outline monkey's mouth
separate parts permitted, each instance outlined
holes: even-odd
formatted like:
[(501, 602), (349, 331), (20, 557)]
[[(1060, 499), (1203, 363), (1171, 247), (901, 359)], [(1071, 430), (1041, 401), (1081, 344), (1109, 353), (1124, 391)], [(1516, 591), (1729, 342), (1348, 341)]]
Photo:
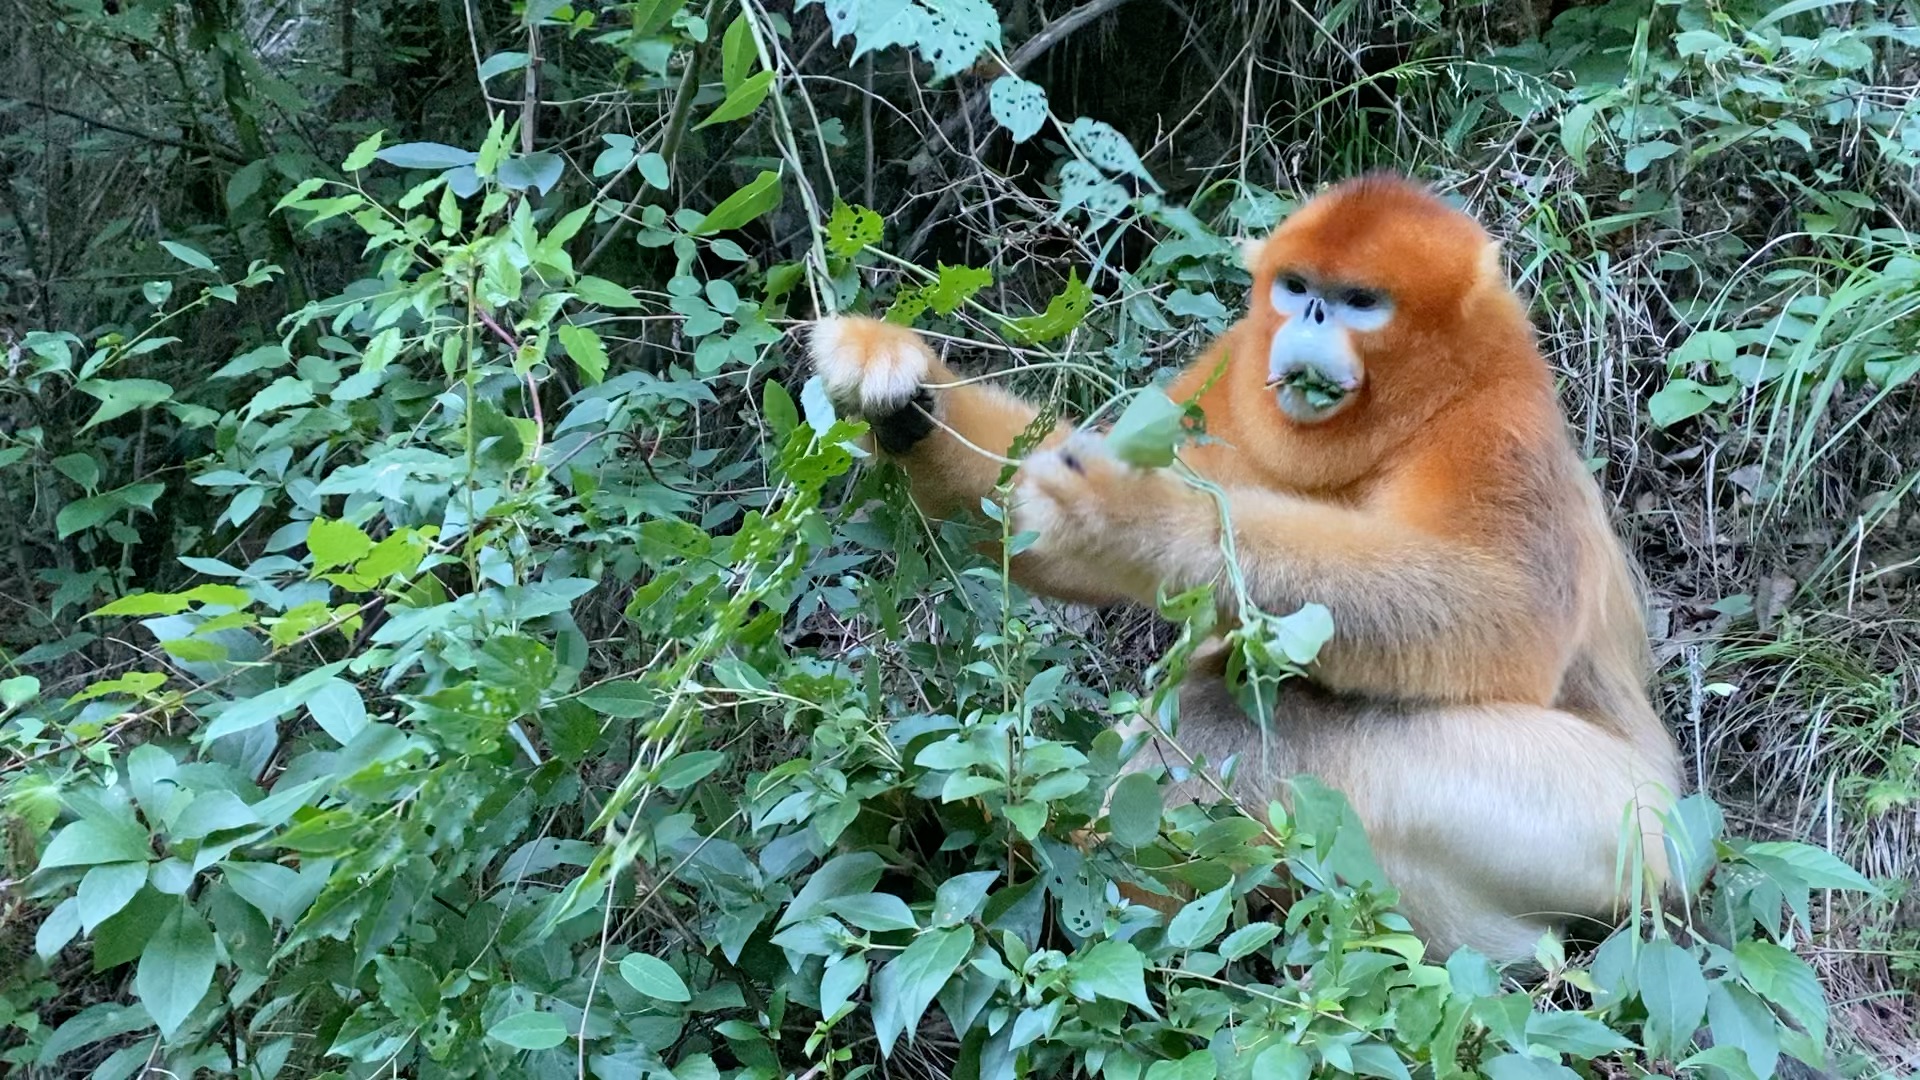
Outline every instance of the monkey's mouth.
[(1358, 380), (1331, 377), (1314, 365), (1302, 364), (1271, 378), (1266, 387), (1275, 393), (1282, 410), (1297, 420), (1323, 419), (1339, 408), (1358, 387)]

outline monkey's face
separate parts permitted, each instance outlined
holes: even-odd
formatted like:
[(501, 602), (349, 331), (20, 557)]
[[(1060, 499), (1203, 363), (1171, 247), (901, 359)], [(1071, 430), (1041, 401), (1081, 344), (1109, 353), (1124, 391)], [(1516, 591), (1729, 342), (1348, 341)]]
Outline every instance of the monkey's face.
[(1316, 425), (1356, 409), (1378, 390), (1404, 390), (1436, 373), (1419, 369), (1448, 362), (1432, 346), (1458, 337), (1454, 326), (1481, 275), (1488, 239), (1476, 223), (1419, 187), (1395, 178), (1370, 177), (1337, 186), (1305, 204), (1267, 241), (1248, 253), (1255, 279), (1252, 322), (1268, 338), (1266, 384), (1281, 412), (1295, 424)]

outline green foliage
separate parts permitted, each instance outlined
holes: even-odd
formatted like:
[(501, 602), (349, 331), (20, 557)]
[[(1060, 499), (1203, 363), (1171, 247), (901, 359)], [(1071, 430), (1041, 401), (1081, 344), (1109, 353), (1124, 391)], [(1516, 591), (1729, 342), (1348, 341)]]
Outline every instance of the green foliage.
[[(1219, 609), (1206, 589), (1162, 600), (1175, 640), (1144, 673), (1115, 659), (975, 557), (967, 528), (929, 531), (799, 362), (786, 328), (816, 310), (861, 310), (1014, 349), (1094, 413), (1158, 365), (1161, 342), (1224, 330), (1246, 285), (1228, 236), (1270, 226), (1286, 201), (1239, 174), (1176, 189), (1163, 154), (1126, 115), (1055, 117), (1078, 94), (1003, 55), (1000, 16), (980, 0), (824, 0), (781, 16), (764, 5), (651, 0), (595, 7), (529, 3), (495, 33), (375, 4), (396, 30), (384, 72), (428, 55), (433, 78), (496, 98), (418, 115), (399, 88), (373, 123), (347, 102), (323, 124), (299, 123), (344, 75), (272, 75), (214, 4), (71, 15), (102, 43), (161, 49), (218, 88), (219, 117), (182, 106), (193, 153), (162, 145), (220, 218), (153, 242), (97, 303), (20, 334), (1, 387), (31, 421), (0, 443), (0, 475), (19, 488), (30, 627), (6, 643), (0, 740), (23, 940), (0, 983), (5, 1060), (27, 1074), (173, 1075), (835, 1077), (899, 1068), (963, 1076), (1520, 1078), (1638, 1071), (1765, 1080), (1788, 1058), (1823, 1061), (1833, 1018), (1801, 946), (1828, 906), (1871, 894), (1872, 883), (1820, 848), (1729, 836), (1715, 804), (1696, 796), (1676, 811), (1672, 859), (1699, 904), (1630, 923), (1586, 956), (1542, 943), (1539, 980), (1512, 980), (1475, 955), (1423, 956), (1342, 797), (1302, 777), (1284, 806), (1172, 800), (1167, 771), (1131, 771), (1117, 724), (1177, 722), (1177, 688)], [(1890, 166), (1913, 166), (1911, 107), (1856, 93), (1866, 63), (1911, 32), (1884, 22), (1617, 1), (1571, 12), (1536, 41), (1451, 69), (1462, 146), (1485, 124), (1543, 129), (1629, 208), (1591, 233), (1671, 221), (1692, 171), (1735, 158), (1805, 198), (1808, 251), (1700, 291), (1646, 408), (1663, 430), (1777, 415), (1786, 467), (1808, 469), (1839, 437), (1807, 418), (1863, 386), (1876, 407), (1913, 376), (1911, 240), (1870, 224), (1822, 154), (1848, 131)], [(975, 162), (1001, 225), (980, 242), (926, 248), (840, 153), (881, 95), (826, 98), (805, 42), (825, 24), (833, 86), (852, 85), (869, 59), (903, 89), (910, 67), (978, 102), (1021, 156)], [(1228, 681), (1255, 715), (1330, 637), (1327, 608), (1259, 612), (1233, 574)], [(1110, 438), (1122, 459), (1156, 467), (1204, 427), (1157, 389), (1133, 393)], [(167, 20), (193, 22), (198, 54), (169, 42)], [(1126, 898), (1182, 896), (1168, 916)], [(1548, 236), (1542, 259), (1588, 259)], [(526, 78), (544, 104), (516, 109)]]

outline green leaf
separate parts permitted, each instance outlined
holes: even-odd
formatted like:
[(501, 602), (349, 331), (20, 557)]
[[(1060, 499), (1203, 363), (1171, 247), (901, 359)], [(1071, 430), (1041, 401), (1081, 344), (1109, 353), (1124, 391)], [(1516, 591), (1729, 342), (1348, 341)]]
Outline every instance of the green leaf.
[(116, 616), (130, 616), (139, 617), (176, 614), (187, 610), (193, 601), (183, 594), (143, 592), (125, 596), (89, 613), (87, 617), (92, 618)]
[(596, 333), (583, 327), (569, 323), (559, 326), (558, 334), (563, 348), (575, 363), (588, 385), (596, 385), (603, 381), (608, 369), (609, 359), (603, 343)]
[(1592, 1017), (1580, 1012), (1561, 1011), (1530, 1014), (1525, 1028), (1530, 1043), (1574, 1055), (1583, 1059), (1591, 1059), (1634, 1047), (1634, 1043)]
[(9, 709), (17, 708), (33, 700), (41, 693), (41, 683), (37, 677), (30, 675), (21, 675), (0, 681), (0, 708)]
[(170, 400), (174, 392), (170, 384), (148, 379), (125, 379), (121, 380), (87, 380), (78, 384), (77, 388), (101, 401), (100, 406), (79, 431), (84, 432), (96, 426), (131, 412)]
[(327, 680), (305, 703), (315, 721), (330, 737), (343, 746), (351, 742), (366, 727), (368, 720), (365, 704), (357, 688), (351, 683), (338, 678)]
[(216, 964), (215, 936), (197, 910), (183, 902), (174, 910), (147, 943), (139, 962), (135, 979), (135, 992), (163, 1035), (171, 1036), (184, 1022), (211, 986)]
[(1648, 1051), (1656, 1057), (1672, 1059), (1686, 1046), (1705, 1014), (1708, 988), (1698, 960), (1686, 950), (1665, 937), (1644, 943), (1636, 967), (1636, 975), (1642, 1002), (1647, 1011), (1646, 1040)]
[(1077, 279), (1077, 270), (1070, 269), (1068, 281), (1060, 294), (1051, 299), (1043, 314), (1008, 320), (1004, 326), (1017, 343), (1031, 345), (1045, 343), (1065, 336), (1079, 326), (1084, 319), (1092, 301), (1091, 287)]
[(1000, 876), (1000, 871), (986, 870), (960, 874), (941, 883), (936, 892), (932, 917), (935, 926), (954, 926), (979, 915), (985, 905), (988, 892), (993, 884)]
[(358, 144), (341, 165), (342, 172), (354, 172), (367, 167), (373, 163), (382, 144), (384, 133), (384, 128), (367, 137)]
[(898, 897), (888, 893), (870, 893), (863, 895), (847, 896), (834, 899), (825, 904), (825, 909), (850, 924), (861, 929), (875, 932), (918, 929), (918, 925), (906, 903)]
[(439, 1011), (440, 995), (439, 981), (427, 965), (413, 958), (381, 955), (374, 958), (381, 1002), (402, 1023), (416, 1027), (423, 1026), (432, 1021)]
[(1624, 156), (1623, 167), (1629, 175), (1639, 174), (1653, 163), (1671, 156), (1680, 150), (1678, 144), (1665, 140), (1654, 140), (1630, 147)]
[(77, 908), (82, 932), (91, 933), (95, 927), (124, 908), (147, 882), (148, 864), (142, 861), (97, 865), (90, 869), (83, 878), (76, 893)]
[(1108, 445), (1116, 456), (1127, 463), (1144, 468), (1163, 467), (1172, 463), (1181, 434), (1184, 410), (1159, 389), (1150, 387), (1138, 393), (1115, 422), (1107, 436)]
[(692, 1000), (692, 994), (679, 974), (666, 962), (650, 955), (633, 952), (622, 959), (619, 966), (622, 978), (637, 991), (656, 1000), (666, 1002), (688, 1002)]
[(703, 218), (698, 226), (690, 231), (693, 235), (707, 235), (742, 227), (778, 206), (781, 199), (780, 175), (772, 171), (762, 171), (756, 178), (726, 198)]
[(884, 231), (884, 221), (876, 211), (863, 207), (852, 206), (837, 200), (827, 223), (825, 243), (830, 253), (841, 258), (851, 258), (870, 246), (881, 242)]
[(359, 526), (350, 521), (315, 518), (310, 522), (306, 543), (313, 559), (312, 572), (316, 575), (333, 568), (351, 565), (372, 551), (375, 543)]
[(932, 308), (942, 316), (949, 316), (975, 294), (994, 283), (990, 270), (939, 264), (937, 281), (925, 290), (926, 299)]
[(739, 87), (751, 68), (758, 60), (758, 51), (747, 18), (744, 13), (734, 19), (723, 34), (721, 44), (723, 86), (730, 92)]
[(640, 302), (626, 289), (608, 280), (590, 275), (582, 275), (573, 283), (572, 290), (581, 300), (596, 306), (610, 308), (633, 308), (641, 306)]
[(1013, 75), (1005, 75), (995, 80), (990, 88), (989, 103), (992, 116), (1008, 132), (1015, 143), (1023, 143), (1039, 131), (1047, 119), (1048, 105), (1045, 91), (1038, 85)]
[(725, 754), (719, 751), (704, 750), (682, 753), (675, 756), (662, 766), (656, 781), (662, 789), (674, 792), (686, 790), (725, 764)]
[(1230, 887), (1223, 887), (1195, 899), (1182, 907), (1168, 923), (1166, 934), (1167, 943), (1175, 948), (1190, 949), (1203, 947), (1210, 943), (1224, 931), (1231, 909), (1226, 903), (1230, 893)]
[(145, 862), (151, 858), (151, 839), (146, 829), (133, 819), (131, 807), (123, 810), (124, 816), (111, 819), (83, 818), (68, 825), (49, 843), (38, 867), (42, 870), (65, 866), (88, 866), (126, 862)]
[(731, 91), (719, 106), (707, 117), (695, 126), (695, 131), (712, 125), (740, 119), (749, 115), (765, 100), (775, 76), (775, 72), (763, 70), (747, 78)]
[(1307, 1080), (1312, 1071), (1313, 1060), (1299, 1046), (1282, 1042), (1264, 1049), (1254, 1060), (1248, 1080)]
[(216, 271), (217, 267), (213, 260), (205, 254), (194, 248), (177, 242), (162, 240), (159, 245), (181, 262), (193, 268), (208, 271)]
[(1144, 959), (1138, 949), (1128, 941), (1103, 940), (1072, 957), (1068, 966), (1068, 990), (1083, 1001), (1102, 999), (1116, 1000), (1133, 1005), (1150, 1015), (1155, 1014), (1144, 985)]
[(866, 982), (869, 971), (868, 961), (863, 954), (853, 953), (839, 957), (827, 964), (819, 988), (821, 1015), (832, 1018)]
[(1582, 1080), (1579, 1074), (1554, 1061), (1517, 1053), (1505, 1053), (1480, 1063), (1480, 1070), (1488, 1080)]
[(645, 182), (655, 188), (664, 190), (669, 186), (670, 180), (669, 168), (663, 156), (656, 152), (641, 153), (636, 159), (635, 166)]
[[(1871, 882), (1829, 851), (1810, 845), (1792, 842), (1751, 842), (1740, 847), (1740, 856), (1778, 877), (1780, 869), (1811, 888), (1849, 890), (1878, 893)], [(1764, 865), (1770, 862), (1775, 866)]]
[(489, 81), (499, 75), (514, 71), (523, 70), (529, 62), (530, 58), (526, 52), (509, 51), (496, 53), (488, 57), (478, 68), (478, 77), (483, 82)]
[(511, 1047), (523, 1050), (545, 1050), (559, 1046), (567, 1040), (569, 1032), (565, 1023), (558, 1015), (529, 1010), (506, 1017), (487, 1030), (487, 1037)]
[(379, 151), (375, 156), (380, 160), (399, 168), (441, 170), (473, 165), (477, 162), (479, 156), (476, 152), (438, 143), (417, 142), (396, 145)]
[(1701, 385), (1690, 379), (1674, 379), (1648, 399), (1649, 416), (1656, 426), (1666, 428), (1702, 413), (1715, 402), (1707, 395)]
[(1278, 924), (1270, 922), (1255, 922), (1243, 927), (1229, 935), (1221, 944), (1217, 952), (1228, 961), (1239, 960), (1266, 946), (1279, 936), (1281, 928)]
[(1773, 1075), (1780, 1055), (1779, 1023), (1767, 1005), (1744, 987), (1726, 981), (1716, 981), (1709, 987), (1707, 1011), (1710, 1031), (1716, 1046), (1737, 1048), (1745, 1057), (1755, 1076), (1765, 1078)]
[(1129, 847), (1141, 847), (1152, 843), (1157, 839), (1164, 806), (1160, 789), (1154, 778), (1144, 773), (1132, 772), (1122, 777), (1114, 787), (1109, 806), (1110, 833), (1114, 841)]
[(932, 929), (915, 939), (905, 950), (882, 967), (872, 984), (872, 1007), (874, 1031), (882, 1054), (889, 1055), (897, 1038), (903, 1033), (911, 1034), (934, 999), (971, 951), (975, 939), (969, 926)]
[(652, 692), (637, 680), (614, 680), (582, 691), (577, 699), (599, 714), (620, 719), (636, 719), (647, 715), (655, 707)]
[(1152, 182), (1152, 178), (1126, 137), (1110, 125), (1087, 117), (1078, 117), (1069, 125), (1068, 134), (1074, 145), (1093, 163), (1109, 173), (1125, 173)]
[(1758, 941), (1741, 941), (1735, 947), (1739, 976), (1746, 986), (1765, 1000), (1783, 1009), (1806, 1029), (1817, 1045), (1824, 1044), (1828, 1025), (1826, 1003), (1818, 978), (1806, 962), (1788, 950), (1772, 942)]
[(776, 925), (777, 930), (824, 913), (827, 903), (840, 897), (870, 893), (884, 871), (885, 862), (876, 852), (860, 851), (837, 855), (816, 869), (789, 904)]

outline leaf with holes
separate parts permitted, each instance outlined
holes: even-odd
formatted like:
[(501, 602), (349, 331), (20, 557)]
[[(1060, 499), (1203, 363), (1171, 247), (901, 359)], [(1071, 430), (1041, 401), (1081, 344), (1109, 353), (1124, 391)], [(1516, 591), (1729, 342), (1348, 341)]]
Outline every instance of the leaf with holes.
[(878, 244), (882, 239), (884, 228), (881, 216), (872, 209), (850, 205), (837, 200), (827, 223), (826, 245), (830, 253), (841, 258), (849, 258), (863, 251), (867, 246)]
[(982, 53), (1001, 44), (1001, 28), (998, 15), (988, 0), (921, 0), (925, 13), (917, 43), (919, 54), (932, 66), (934, 82), (946, 79), (972, 66)]
[(1067, 161), (1061, 168), (1059, 215), (1062, 219), (1074, 209), (1084, 209), (1092, 226), (1096, 228), (1112, 220), (1126, 209), (1130, 197), (1121, 186), (1105, 178), (1097, 169), (1083, 161)]
[(990, 111), (995, 120), (1007, 130), (1015, 143), (1021, 143), (1038, 133), (1048, 116), (1048, 103), (1044, 89), (1038, 85), (1014, 75), (1005, 75), (995, 80), (990, 89), (989, 98)]
[(930, 306), (942, 316), (950, 315), (975, 294), (993, 283), (991, 270), (939, 264), (937, 281), (926, 289), (925, 296)]
[(1087, 117), (1078, 117), (1069, 125), (1068, 134), (1075, 147), (1091, 162), (1109, 173), (1129, 174), (1153, 183), (1151, 176), (1126, 137), (1110, 125)]
[(1009, 333), (1020, 344), (1041, 344), (1066, 336), (1079, 326), (1084, 319), (1091, 304), (1092, 294), (1091, 287), (1078, 279), (1076, 271), (1070, 269), (1069, 278), (1063, 290), (1050, 301), (1046, 310), (1041, 314), (1009, 320), (1005, 325)]

